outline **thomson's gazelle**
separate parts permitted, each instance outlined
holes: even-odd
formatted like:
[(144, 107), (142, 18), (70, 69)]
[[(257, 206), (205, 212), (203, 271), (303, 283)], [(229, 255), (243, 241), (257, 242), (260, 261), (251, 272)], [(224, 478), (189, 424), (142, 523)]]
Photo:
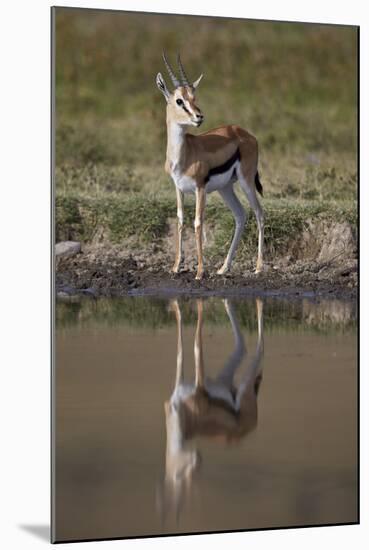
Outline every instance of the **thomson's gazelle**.
[(264, 231), (263, 212), (255, 192), (263, 193), (257, 170), (258, 158), (258, 142), (250, 133), (236, 125), (223, 126), (198, 135), (187, 133), (188, 126), (199, 127), (205, 118), (196, 103), (195, 92), (203, 75), (190, 85), (178, 54), (178, 61), (180, 80), (176, 77), (164, 54), (163, 58), (175, 90), (170, 93), (161, 74), (157, 75), (156, 82), (159, 89), (163, 94), (167, 103), (167, 148), (165, 170), (172, 178), (176, 186), (178, 226), (176, 259), (173, 268), (173, 272), (178, 272), (182, 258), (183, 200), (184, 193), (196, 193), (195, 231), (198, 259), (197, 279), (201, 279), (204, 272), (202, 248), (204, 214), (206, 194), (217, 190), (226, 204), (232, 211), (235, 221), (235, 232), (226, 258), (222, 267), (218, 270), (218, 274), (222, 274), (229, 270), (243, 231), (246, 219), (246, 213), (233, 188), (234, 183), (238, 180), (248, 199), (255, 213), (259, 232), (256, 272), (262, 271), (263, 262), (263, 249)]

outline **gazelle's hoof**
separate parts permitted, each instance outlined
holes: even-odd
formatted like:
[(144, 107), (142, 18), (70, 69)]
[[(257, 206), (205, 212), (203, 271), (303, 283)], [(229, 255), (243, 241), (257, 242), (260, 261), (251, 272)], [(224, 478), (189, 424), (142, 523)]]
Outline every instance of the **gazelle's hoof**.
[(253, 273), (257, 274), (261, 273), (263, 270), (263, 268), (256, 268), (255, 272)]
[(218, 275), (222, 275), (229, 271), (229, 268), (226, 266), (222, 266), (217, 272)]
[(172, 273), (177, 274), (179, 273), (179, 266), (176, 266), (175, 264), (171, 270)]
[(197, 273), (196, 278), (195, 276), (195, 280), (202, 280), (203, 278), (204, 273), (202, 271), (201, 273)]

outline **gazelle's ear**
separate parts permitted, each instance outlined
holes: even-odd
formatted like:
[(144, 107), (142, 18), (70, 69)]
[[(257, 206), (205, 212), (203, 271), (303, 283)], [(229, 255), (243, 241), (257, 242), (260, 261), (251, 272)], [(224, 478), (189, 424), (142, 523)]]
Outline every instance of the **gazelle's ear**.
[(192, 86), (195, 90), (197, 88), (200, 82), (203, 77), (203, 74), (201, 74), (199, 78), (192, 84)]
[(158, 88), (163, 94), (166, 100), (167, 102), (170, 96), (170, 93), (161, 74), (162, 73), (158, 73), (156, 79), (156, 83)]

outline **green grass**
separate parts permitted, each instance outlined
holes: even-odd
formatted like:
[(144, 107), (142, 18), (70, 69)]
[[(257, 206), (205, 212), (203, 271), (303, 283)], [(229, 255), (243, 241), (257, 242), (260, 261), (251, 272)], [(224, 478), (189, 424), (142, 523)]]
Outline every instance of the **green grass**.
[[(329, 202), (325, 202), (278, 200), (267, 200), (263, 202), (265, 214), (265, 255), (267, 259), (272, 259), (284, 254), (293, 240), (308, 226), (309, 221), (342, 222), (346, 221), (354, 228), (356, 220), (356, 209), (352, 203), (342, 203), (338, 206)], [(230, 245), (233, 233), (234, 223), (232, 216), (229, 211), (214, 204), (208, 210), (207, 219), (213, 222), (216, 228), (214, 246), (210, 252), (211, 256), (221, 257)], [(257, 232), (255, 217), (248, 207), (249, 220), (246, 232), (244, 231), (237, 255), (238, 258), (248, 258), (255, 253), (255, 248)]]
[[(56, 201), (56, 240), (81, 240), (85, 242), (91, 241), (97, 233), (103, 231), (105, 240), (114, 243), (123, 243), (133, 236), (135, 240), (129, 244), (134, 248), (137, 244), (155, 241), (160, 245), (160, 240), (168, 234), (168, 219), (176, 217), (176, 203), (169, 198), (152, 195), (132, 194), (127, 196), (122, 195), (106, 196), (100, 198), (83, 196), (57, 196)], [(272, 200), (263, 201), (265, 212), (265, 250), (267, 258), (273, 258), (284, 253), (290, 241), (296, 238), (307, 225), (310, 220), (332, 222), (346, 221), (355, 228), (357, 215), (355, 204), (350, 201), (337, 203), (296, 200)], [(234, 222), (231, 212), (215, 197), (206, 207), (206, 224), (213, 234), (214, 244), (207, 253), (211, 257), (221, 256), (230, 244), (234, 227)], [(249, 218), (247, 230), (243, 235), (237, 257), (246, 258), (254, 253), (257, 233), (255, 218), (251, 210), (247, 207)], [(194, 212), (193, 200), (185, 206), (185, 224), (191, 231)]]
[(158, 200), (154, 197), (145, 197), (140, 195), (93, 198), (85, 196), (68, 196), (56, 197), (56, 240), (79, 240), (88, 241), (92, 240), (97, 231), (103, 229), (106, 233), (106, 239), (114, 243), (119, 242), (134, 235), (141, 241), (149, 241), (161, 238), (166, 232), (168, 217), (175, 215), (176, 207), (168, 201)]

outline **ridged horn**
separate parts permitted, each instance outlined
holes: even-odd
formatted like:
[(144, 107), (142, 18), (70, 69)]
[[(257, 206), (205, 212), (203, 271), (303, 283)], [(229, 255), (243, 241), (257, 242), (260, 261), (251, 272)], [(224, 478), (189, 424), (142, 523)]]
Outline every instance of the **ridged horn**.
[(186, 74), (180, 58), (180, 54), (178, 52), (177, 57), (177, 62), (179, 67), (181, 80), (184, 86), (188, 86), (189, 88), (190, 84), (188, 78)]
[(169, 75), (175, 88), (179, 86), (180, 86), (180, 82), (176, 77), (167, 59), (164, 50), (162, 55), (165, 64)]

